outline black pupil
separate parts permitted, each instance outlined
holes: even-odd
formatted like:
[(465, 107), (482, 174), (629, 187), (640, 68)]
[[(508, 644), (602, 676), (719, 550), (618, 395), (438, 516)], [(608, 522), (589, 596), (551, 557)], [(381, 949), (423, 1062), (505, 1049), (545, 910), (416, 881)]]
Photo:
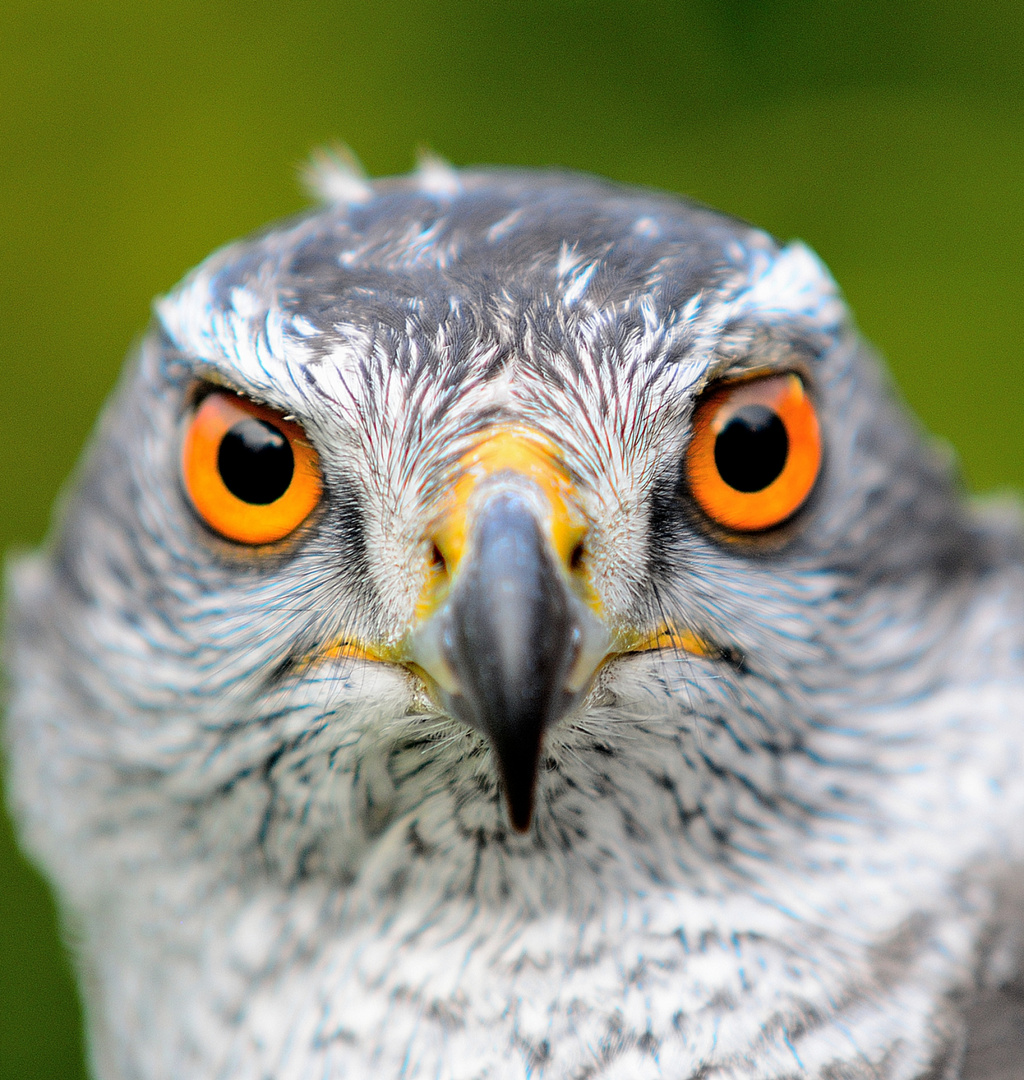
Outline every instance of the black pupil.
[(735, 490), (746, 493), (761, 492), (778, 478), (786, 464), (789, 442), (785, 426), (778, 414), (764, 405), (752, 404), (742, 407), (734, 414), (716, 438), (714, 450), (715, 464), (722, 479)]
[(267, 505), (279, 499), (290, 487), (294, 471), (294, 459), (292, 450), (286, 437), (270, 423), (256, 418), (248, 418), (233, 425), (225, 435), (220, 445), (218, 455), (218, 468), (225, 485), (231, 493), (244, 502), (257, 505)]

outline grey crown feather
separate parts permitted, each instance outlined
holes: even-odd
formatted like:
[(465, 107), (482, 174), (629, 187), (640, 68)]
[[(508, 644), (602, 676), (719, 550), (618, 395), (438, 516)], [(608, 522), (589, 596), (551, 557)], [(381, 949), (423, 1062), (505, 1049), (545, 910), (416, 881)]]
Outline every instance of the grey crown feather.
[[(13, 686), (7, 732), (14, 808), (27, 846), (54, 882), (76, 942), (95, 1074), (107, 1080), (180, 1077), (379, 1078), (995, 1077), (1017, 1008), (1024, 804), (1024, 534), (1015, 510), (979, 511), (965, 502), (949, 463), (905, 415), (822, 266), (808, 250), (678, 198), (559, 172), (451, 169), (431, 161), (417, 176), (372, 182), (350, 173), (326, 173), (332, 202), (214, 254), (165, 299), (109, 406), (43, 552), (17, 563), (9, 583), (7, 655)], [(422, 523), (464, 449), (492, 424), (511, 420), (535, 427), (561, 448), (593, 522), (589, 559), (611, 620), (647, 626), (669, 616), (717, 645), (703, 656), (669, 649), (622, 656), (601, 668), (585, 700), (546, 734), (531, 831), (509, 830), (487, 741), (441, 711), (408, 670), (345, 656), (308, 666), (302, 658), (338, 637), (392, 641), (404, 631), (416, 596)], [(771, 542), (733, 543), (705, 525), (680, 480), (695, 399), (720, 376), (797, 369), (814, 391), (824, 430), (824, 468), (809, 503)], [(211, 534), (190, 510), (179, 477), (180, 433), (197, 381), (227, 385), (300, 421), (319, 454), (326, 488), (321, 507), (299, 542), (255, 555)]]

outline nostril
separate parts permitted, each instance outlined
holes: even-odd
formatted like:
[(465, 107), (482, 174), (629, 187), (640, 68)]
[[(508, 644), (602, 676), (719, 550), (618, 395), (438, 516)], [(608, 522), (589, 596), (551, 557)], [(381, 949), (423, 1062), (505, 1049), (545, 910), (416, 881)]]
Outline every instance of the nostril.
[(431, 546), (430, 557), (431, 568), (440, 573), (447, 573), (447, 563), (438, 545), (434, 542)]
[(584, 564), (586, 553), (585, 546), (582, 538), (575, 546), (570, 554), (569, 563), (571, 571), (578, 571), (582, 570)]

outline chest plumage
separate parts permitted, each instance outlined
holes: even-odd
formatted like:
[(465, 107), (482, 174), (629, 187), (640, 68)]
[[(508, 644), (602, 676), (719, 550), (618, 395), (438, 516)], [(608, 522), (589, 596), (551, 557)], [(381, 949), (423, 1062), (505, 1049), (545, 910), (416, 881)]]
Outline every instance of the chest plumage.
[(946, 463), (902, 412), (823, 267), (809, 251), (677, 198), (561, 173), (431, 167), (412, 177), (373, 183), (328, 173), (328, 205), (213, 255), (164, 300), (106, 413), (45, 551), (16, 565), (10, 584), (8, 658), (14, 686), (8, 731), (15, 805), (27, 843), (55, 883), (75, 932), (97, 1077), (378, 1078), (912, 1077), (960, 1075), (971, 1020), (1010, 1013), (1024, 832), (1024, 531), (1014, 510), (969, 507)]

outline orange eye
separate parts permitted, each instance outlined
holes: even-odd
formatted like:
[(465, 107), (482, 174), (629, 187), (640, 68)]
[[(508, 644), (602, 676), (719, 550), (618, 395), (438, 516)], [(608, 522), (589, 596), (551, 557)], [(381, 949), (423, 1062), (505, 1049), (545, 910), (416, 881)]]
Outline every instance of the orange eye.
[(687, 478), (694, 497), (708, 517), (728, 529), (744, 532), (764, 531), (782, 523), (802, 506), (813, 488), (821, 462), (821, 436), (816, 412), (798, 375), (789, 373), (724, 385), (708, 394), (698, 405), (686, 461)]
[(320, 499), (322, 484), (317, 455), (299, 425), (283, 419), (279, 413), (229, 392), (213, 391), (200, 402), (187, 427), (182, 448), (182, 474), (187, 494), (204, 522), (227, 539), (251, 545), (270, 543), (288, 536), (308, 517)]

